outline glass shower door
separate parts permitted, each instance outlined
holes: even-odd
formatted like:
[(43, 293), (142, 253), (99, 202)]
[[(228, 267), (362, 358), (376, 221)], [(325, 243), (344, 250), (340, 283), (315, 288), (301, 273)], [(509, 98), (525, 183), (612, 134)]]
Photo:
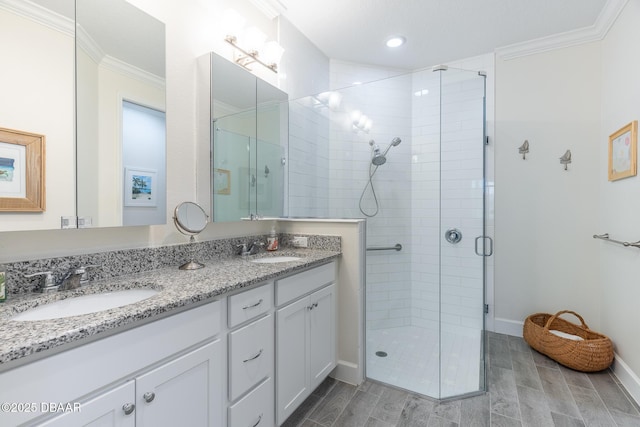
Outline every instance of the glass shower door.
[(440, 348), (440, 386), (439, 399), (476, 392), (484, 389), (483, 339), (484, 335), (484, 255), (490, 248), (485, 249), (484, 206), (485, 183), (484, 178), (484, 162), (485, 121), (484, 114), (485, 78), (476, 72), (451, 69), (439, 71), (440, 77), (440, 216), (439, 324)]

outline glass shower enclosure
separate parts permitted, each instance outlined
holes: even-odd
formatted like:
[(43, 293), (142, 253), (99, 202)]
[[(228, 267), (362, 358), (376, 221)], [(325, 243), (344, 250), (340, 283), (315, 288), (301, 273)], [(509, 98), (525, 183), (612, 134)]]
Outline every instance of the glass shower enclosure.
[(293, 217), (366, 218), (367, 261), (365, 301), (366, 355), (365, 368), (366, 378), (437, 399), (444, 399), (483, 391), (485, 387), (484, 340), (485, 257), (490, 254), (490, 241), (485, 238), (485, 76), (476, 71), (440, 67), (382, 79), (289, 102), (289, 134), (287, 188), (288, 214)]

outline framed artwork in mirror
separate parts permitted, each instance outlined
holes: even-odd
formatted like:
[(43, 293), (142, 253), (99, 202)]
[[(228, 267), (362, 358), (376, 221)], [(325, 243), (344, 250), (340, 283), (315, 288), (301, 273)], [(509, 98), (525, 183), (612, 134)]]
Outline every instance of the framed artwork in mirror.
[(13, 212), (44, 212), (46, 207), (45, 200), (45, 136), (22, 131), (0, 128), (0, 211)]
[(231, 179), (229, 170), (216, 168), (214, 171), (214, 185), (216, 194), (227, 195), (231, 194)]
[(637, 120), (626, 125), (609, 136), (608, 157), (608, 180), (613, 181), (637, 175), (637, 132), (638, 124)]
[(124, 196), (124, 206), (152, 207), (156, 207), (157, 191), (157, 172), (156, 170), (133, 167), (125, 167)]

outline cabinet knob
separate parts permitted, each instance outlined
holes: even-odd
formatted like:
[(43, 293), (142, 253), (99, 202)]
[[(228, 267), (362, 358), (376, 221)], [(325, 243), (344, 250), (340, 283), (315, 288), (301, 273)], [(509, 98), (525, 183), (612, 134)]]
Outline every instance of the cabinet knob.
[(318, 307), (318, 303), (316, 303), (318, 302), (314, 303), (307, 307), (308, 310), (312, 310), (317, 307)]
[(153, 392), (146, 392), (148, 393), (144, 393), (143, 398), (147, 403), (149, 403), (153, 401), (155, 397), (155, 393)]
[(133, 413), (135, 409), (135, 405), (131, 403), (125, 403), (122, 408), (125, 414), (125, 415), (129, 415)]

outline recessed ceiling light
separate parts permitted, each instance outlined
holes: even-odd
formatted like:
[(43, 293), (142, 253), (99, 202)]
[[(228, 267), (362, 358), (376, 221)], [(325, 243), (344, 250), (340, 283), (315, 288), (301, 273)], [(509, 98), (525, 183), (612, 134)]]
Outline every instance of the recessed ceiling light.
[(406, 42), (406, 38), (402, 36), (393, 36), (386, 41), (386, 45), (389, 47), (393, 48), (398, 47), (402, 45)]

